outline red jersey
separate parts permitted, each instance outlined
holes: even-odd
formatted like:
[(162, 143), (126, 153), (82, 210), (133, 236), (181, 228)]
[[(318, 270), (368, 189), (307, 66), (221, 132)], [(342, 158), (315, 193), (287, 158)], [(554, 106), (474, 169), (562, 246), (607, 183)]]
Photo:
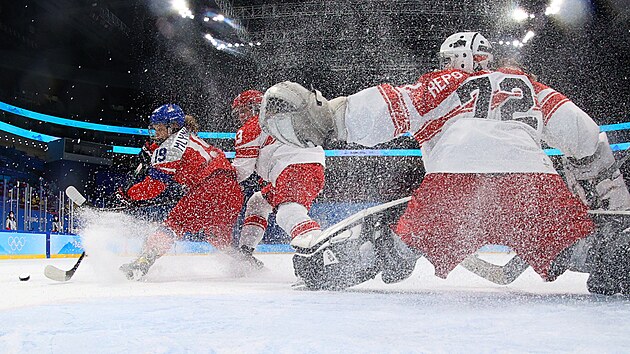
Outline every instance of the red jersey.
[(206, 178), (218, 172), (223, 171), (234, 176), (235, 171), (221, 150), (210, 145), (184, 127), (168, 138), (153, 151), (151, 161), (152, 165), (145, 179), (131, 187), (127, 192), (128, 196), (135, 200), (144, 200), (156, 197), (164, 190), (169, 182), (175, 182), (183, 185), (191, 189), (201, 186)]
[(278, 176), (289, 166), (293, 165), (315, 163), (324, 166), (325, 162), (325, 157), (324, 150), (320, 147), (304, 148), (300, 148), (281, 143), (271, 136), (262, 131), (259, 124), (258, 116), (253, 116), (239, 129), (236, 135), (235, 145), (236, 155), (233, 164), (237, 172), (237, 178), (239, 182), (243, 181), (255, 171), (262, 179), (275, 185)]
[(563, 95), (548, 87), (533, 80), (522, 71), (511, 69), (500, 69), (496, 71), (483, 71), (472, 74), (457, 70), (444, 70), (424, 74), (415, 84), (398, 87), (386, 84), (366, 89), (348, 97), (345, 123), (348, 134), (348, 141), (370, 146), (390, 140), (406, 132), (412, 133), (422, 146), (423, 160), (427, 173), (556, 173), (551, 162), (541, 147), (541, 141), (559, 149), (568, 156), (582, 158), (593, 154), (598, 142), (599, 127), (591, 118)]

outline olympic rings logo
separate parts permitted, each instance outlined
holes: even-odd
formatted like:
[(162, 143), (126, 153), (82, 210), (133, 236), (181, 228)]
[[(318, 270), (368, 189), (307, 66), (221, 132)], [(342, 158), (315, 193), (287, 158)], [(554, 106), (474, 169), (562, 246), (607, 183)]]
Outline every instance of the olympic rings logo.
[(8, 244), (13, 251), (21, 251), (24, 246), (25, 246), (26, 242), (25, 238), (23, 237), (17, 237), (9, 236), (8, 239)]

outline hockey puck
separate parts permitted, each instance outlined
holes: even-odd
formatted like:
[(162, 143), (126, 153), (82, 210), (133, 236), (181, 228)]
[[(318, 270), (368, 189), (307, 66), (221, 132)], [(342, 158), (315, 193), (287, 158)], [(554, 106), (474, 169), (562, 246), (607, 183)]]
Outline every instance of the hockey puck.
[(28, 281), (30, 278), (30, 274), (22, 274), (20, 275), (19, 276), (19, 280), (22, 281)]

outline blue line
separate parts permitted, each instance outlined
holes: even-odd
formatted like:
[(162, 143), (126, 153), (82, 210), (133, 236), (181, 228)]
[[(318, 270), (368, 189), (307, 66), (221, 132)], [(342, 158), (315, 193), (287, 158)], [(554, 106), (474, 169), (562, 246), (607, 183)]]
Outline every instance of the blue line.
[(21, 128), (14, 126), (4, 122), (0, 122), (0, 130), (19, 136), (29, 139), (47, 143), (56, 140), (60, 138), (56, 137), (44, 134), (35, 133), (31, 131)]
[[(148, 129), (125, 127), (85, 122), (62, 118), (32, 111), (20, 108), (0, 101), (0, 109), (10, 113), (45, 122), (50, 123), (84, 129), (116, 133), (148, 136)], [(223, 132), (199, 132), (198, 136), (202, 138), (211, 139), (235, 139), (235, 133)], [(612, 124), (599, 126), (601, 132), (624, 130), (630, 129), (630, 122)], [(401, 135), (411, 137), (412, 135), (408, 132)], [(384, 155), (387, 156), (400, 156), (398, 155)]]
[(113, 133), (118, 133), (136, 135), (148, 135), (148, 129), (144, 129), (124, 127), (78, 121), (39, 113), (24, 109), (1, 102), (0, 103), (0, 109), (10, 113), (37, 120), (50, 123), (84, 129), (108, 132)]
[[(363, 149), (359, 150), (325, 150), (325, 156), (330, 157), (368, 156), (391, 157), (413, 156), (418, 157), (422, 156), (421, 149)], [(33, 132), (4, 122), (0, 122), (0, 130), (25, 138), (47, 143), (59, 139), (58, 137)], [(235, 133), (215, 133), (201, 132), (198, 136), (208, 139), (234, 139)], [(123, 146), (113, 146), (111, 152), (121, 154), (138, 154), (141, 148)], [(620, 123), (612, 125), (599, 127), (604, 131), (630, 129), (630, 123)], [(611, 144), (611, 149), (614, 151), (630, 150), (630, 142), (624, 143)], [(562, 155), (561, 151), (557, 149), (544, 149), (545, 153), (550, 156), (557, 156)], [(235, 152), (225, 152), (227, 158), (235, 158)], [(84, 123), (106, 127), (114, 127), (90, 123)], [(59, 118), (57, 119), (80, 123), (80, 122)], [(5, 109), (1, 106), (7, 104), (0, 102), (0, 109)], [(54, 118), (58, 117), (47, 116)], [(36, 114), (40, 113), (30, 112)]]

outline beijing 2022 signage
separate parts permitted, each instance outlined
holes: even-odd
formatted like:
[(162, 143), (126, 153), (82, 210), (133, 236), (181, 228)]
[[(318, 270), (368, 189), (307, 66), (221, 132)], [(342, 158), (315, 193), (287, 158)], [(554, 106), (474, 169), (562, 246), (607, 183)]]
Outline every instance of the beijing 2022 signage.
[(46, 258), (46, 234), (40, 233), (14, 232), (0, 232), (0, 258)]

